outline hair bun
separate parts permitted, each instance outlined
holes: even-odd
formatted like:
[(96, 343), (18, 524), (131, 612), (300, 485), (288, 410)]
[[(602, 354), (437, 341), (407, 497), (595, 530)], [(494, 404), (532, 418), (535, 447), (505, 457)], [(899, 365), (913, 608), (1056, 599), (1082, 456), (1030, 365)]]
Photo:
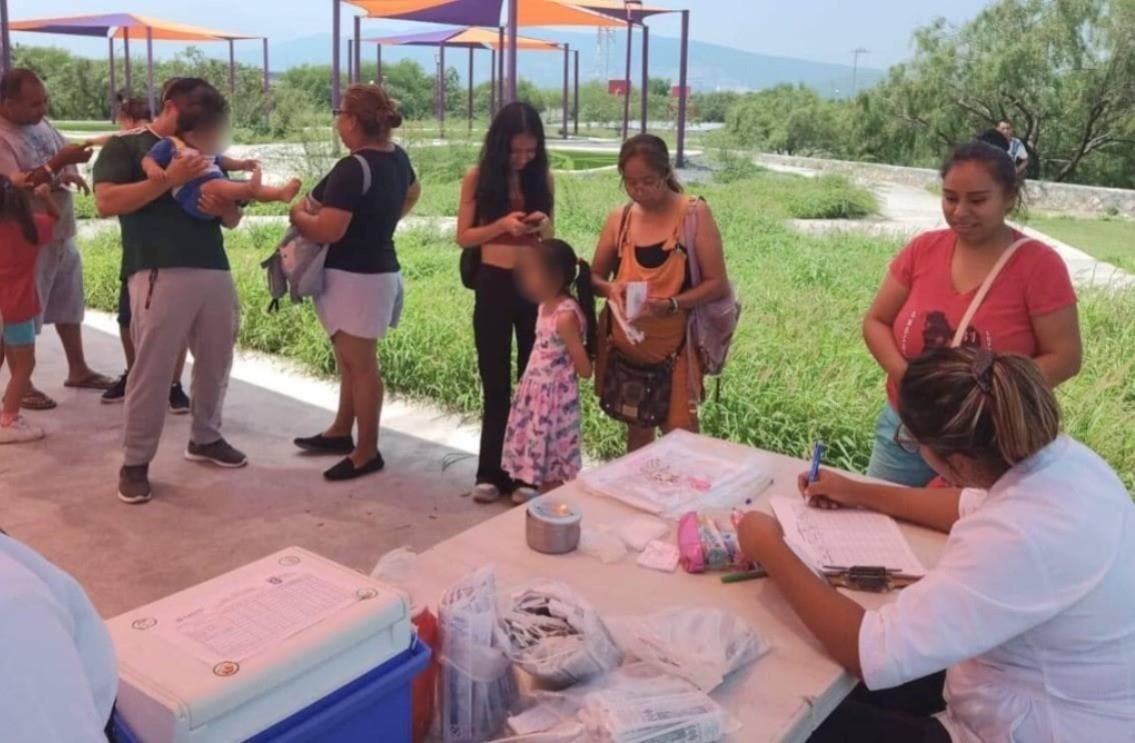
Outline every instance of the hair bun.
[(396, 109), (389, 112), (387, 116), (387, 122), (391, 129), (401, 127), (403, 121), (402, 114)]

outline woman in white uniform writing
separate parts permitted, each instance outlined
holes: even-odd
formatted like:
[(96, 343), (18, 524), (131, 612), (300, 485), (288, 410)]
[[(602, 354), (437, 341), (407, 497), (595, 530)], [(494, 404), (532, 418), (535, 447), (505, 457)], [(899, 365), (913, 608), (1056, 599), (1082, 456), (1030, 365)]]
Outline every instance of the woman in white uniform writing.
[[(778, 524), (766, 514), (750, 513), (739, 528), (742, 546), (748, 556), (761, 563), (800, 617), (836, 660), (865, 683), (821, 726), (813, 740), (1135, 741), (1135, 506), (1120, 479), (1097, 454), (1061, 433), (1058, 403), (1034, 363), (1023, 357), (973, 349), (935, 351), (911, 363), (900, 385), (898, 442), (910, 451), (918, 450), (935, 471), (966, 489), (933, 491), (864, 483), (825, 471), (813, 485), (801, 477), (801, 491), (813, 505), (867, 508), (950, 534), (940, 561), (921, 581), (903, 590), (892, 604), (870, 612), (814, 575), (785, 544)], [(930, 699), (925, 678), (946, 669), (944, 698)], [(912, 698), (894, 688), (922, 679), (922, 694)]]

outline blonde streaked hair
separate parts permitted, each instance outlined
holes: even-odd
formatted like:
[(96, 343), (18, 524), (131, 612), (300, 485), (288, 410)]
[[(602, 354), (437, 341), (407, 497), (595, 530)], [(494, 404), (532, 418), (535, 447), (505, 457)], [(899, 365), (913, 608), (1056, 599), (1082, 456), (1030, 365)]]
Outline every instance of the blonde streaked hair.
[(1014, 354), (1000, 354), (978, 348), (934, 349), (911, 362), (900, 386), (898, 414), (912, 436), (941, 458), (959, 455), (975, 460), (1001, 473), (1032, 456), (1056, 439), (1060, 432), (1061, 412), (1051, 388), (1032, 359)]

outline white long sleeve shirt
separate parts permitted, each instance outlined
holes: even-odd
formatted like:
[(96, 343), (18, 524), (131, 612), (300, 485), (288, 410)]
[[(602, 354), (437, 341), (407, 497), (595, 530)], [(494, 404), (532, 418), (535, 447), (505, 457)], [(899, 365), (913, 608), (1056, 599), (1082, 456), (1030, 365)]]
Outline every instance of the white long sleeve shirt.
[(104, 732), (117, 692), (117, 672), (113, 644), (104, 624), (79, 584), (32, 550), (7, 536), (0, 535), (0, 740), (13, 743), (106, 743)]
[(1121, 481), (1102, 459), (1078, 442), (1062, 436), (1030, 459), (1013, 468), (988, 491), (964, 491), (959, 505), (960, 517), (952, 529), (939, 564), (924, 579), (904, 590), (893, 604), (865, 614), (858, 636), (864, 682), (871, 689), (889, 688), (947, 668), (946, 711), (939, 717), (955, 741), (992, 743), (1003, 741), (1135, 741), (1135, 506)]

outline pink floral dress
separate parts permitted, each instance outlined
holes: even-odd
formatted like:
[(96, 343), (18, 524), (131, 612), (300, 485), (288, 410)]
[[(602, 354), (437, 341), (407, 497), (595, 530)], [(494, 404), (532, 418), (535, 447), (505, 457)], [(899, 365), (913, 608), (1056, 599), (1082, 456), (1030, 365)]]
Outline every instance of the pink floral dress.
[(514, 395), (507, 426), (502, 465), (512, 478), (537, 487), (545, 483), (570, 481), (576, 477), (582, 466), (580, 441), (581, 415), (578, 376), (563, 340), (556, 330), (557, 317), (566, 312), (575, 312), (582, 330), (586, 332), (586, 321), (580, 308), (574, 300), (568, 299), (553, 308), (544, 303), (539, 308), (534, 347), (525, 372)]

